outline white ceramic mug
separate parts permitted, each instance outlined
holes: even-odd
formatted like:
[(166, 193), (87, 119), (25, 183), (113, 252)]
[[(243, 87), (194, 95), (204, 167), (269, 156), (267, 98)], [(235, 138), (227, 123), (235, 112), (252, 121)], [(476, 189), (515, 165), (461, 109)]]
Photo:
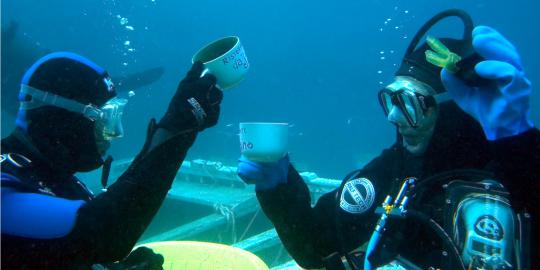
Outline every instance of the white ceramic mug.
[(248, 122), (240, 123), (240, 141), (241, 153), (247, 158), (254, 161), (265, 162), (276, 162), (282, 158), (287, 154), (288, 142), (288, 123)]
[(192, 62), (201, 61), (204, 65), (206, 69), (203, 74), (209, 73), (213, 75), (217, 78), (217, 86), (223, 90), (229, 89), (240, 83), (244, 78), (249, 68), (249, 64), (243, 47), (238, 37), (234, 36), (229, 36), (212, 42), (201, 49), (192, 57)]

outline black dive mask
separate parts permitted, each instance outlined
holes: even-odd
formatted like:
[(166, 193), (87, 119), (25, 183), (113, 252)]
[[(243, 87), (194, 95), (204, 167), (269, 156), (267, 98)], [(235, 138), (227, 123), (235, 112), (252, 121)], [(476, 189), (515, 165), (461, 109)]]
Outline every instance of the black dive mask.
[(414, 90), (404, 86), (395, 91), (387, 88), (380, 90), (378, 94), (379, 102), (386, 116), (388, 116), (394, 106), (398, 107), (406, 119), (409, 125), (414, 128), (418, 127), (418, 124), (423, 115), (429, 108), (434, 107), (439, 103), (446, 101), (450, 99), (447, 93), (442, 93), (434, 95), (423, 95)]

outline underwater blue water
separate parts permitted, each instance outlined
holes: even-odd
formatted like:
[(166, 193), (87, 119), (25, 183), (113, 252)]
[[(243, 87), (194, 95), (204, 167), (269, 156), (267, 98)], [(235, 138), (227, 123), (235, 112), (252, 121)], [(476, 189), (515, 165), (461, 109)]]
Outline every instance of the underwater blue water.
[[(475, 23), (492, 26), (501, 31), (519, 48), (527, 74), (534, 85), (540, 85), (540, 33), (536, 16), (540, 10), (540, 2), (532, 0), (461, 0), (455, 1), (411, 0), (271, 1), (267, 0), (251, 1), (236, 0), (224, 1), (201, 0), (197, 1), (149, 0), (129, 1), (3, 0), (1, 22), (3, 27), (13, 20), (19, 23), (19, 34), (24, 40), (42, 48), (73, 51), (91, 58), (115, 76), (162, 65), (166, 71), (159, 81), (139, 91), (129, 102), (124, 119), (125, 137), (113, 143), (111, 153), (118, 159), (133, 157), (143, 144), (148, 119), (161, 117), (178, 83), (190, 66), (191, 56), (203, 45), (222, 36), (237, 35), (242, 41), (251, 65), (248, 76), (240, 86), (226, 92), (218, 125), (202, 133), (189, 153), (188, 159), (202, 158), (219, 161), (234, 166), (239, 155), (238, 123), (245, 121), (277, 121), (290, 123), (290, 156), (299, 169), (313, 171), (324, 177), (341, 178), (349, 171), (361, 166), (395, 141), (395, 131), (385, 118), (375, 95), (382, 85), (389, 82), (411, 38), (422, 24), (434, 14), (447, 8), (463, 8), (472, 15)], [(436, 34), (458, 38), (461, 29), (456, 21), (449, 20), (435, 29)], [(540, 124), (540, 93), (534, 87), (531, 102), (531, 115), (536, 124)], [(2, 137), (11, 131), (13, 119), (7, 115), (2, 115)], [(5, 93), (14, 89), (2, 89), (2, 99)]]

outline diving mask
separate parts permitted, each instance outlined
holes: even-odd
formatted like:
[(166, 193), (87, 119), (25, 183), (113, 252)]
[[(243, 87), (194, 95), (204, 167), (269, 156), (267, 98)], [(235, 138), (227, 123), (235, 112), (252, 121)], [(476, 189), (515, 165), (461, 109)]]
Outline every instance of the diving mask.
[(68, 110), (69, 111), (81, 114), (88, 119), (96, 123), (96, 127), (105, 140), (111, 140), (117, 138), (123, 137), (123, 129), (121, 120), (124, 108), (127, 103), (127, 99), (114, 97), (100, 107), (90, 104), (85, 105), (76, 101), (65, 98), (58, 95), (43, 91), (39, 89), (23, 84), (19, 93), (28, 95), (32, 97), (30, 101), (21, 101), (20, 109), (25, 110), (34, 109), (43, 106), (52, 106)]
[(424, 113), (431, 107), (433, 107), (437, 104), (450, 100), (449, 95), (445, 92), (434, 95), (425, 95), (421, 94), (417, 91), (412, 83), (405, 81), (397, 81), (395, 86), (397, 90), (393, 90), (388, 88), (384, 88), (378, 92), (379, 101), (386, 116), (388, 116), (394, 106), (398, 107), (406, 119), (409, 125), (414, 128), (418, 127), (420, 121), (423, 117)]

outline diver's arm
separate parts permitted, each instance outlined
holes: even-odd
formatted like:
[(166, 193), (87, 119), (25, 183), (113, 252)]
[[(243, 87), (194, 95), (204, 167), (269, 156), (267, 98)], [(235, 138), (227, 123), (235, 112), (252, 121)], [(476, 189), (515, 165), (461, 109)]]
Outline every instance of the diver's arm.
[(160, 145), (164, 142), (171, 138), (174, 134), (166, 129), (160, 128), (158, 128), (155, 133), (150, 144), (149, 150), (151, 150), (155, 148), (156, 146)]
[[(142, 150), (122, 176), (103, 193), (82, 207), (79, 212), (73, 238), (77, 238), (80, 246), (89, 245), (93, 247), (92, 258), (80, 258), (93, 262), (108, 262), (120, 259), (127, 255), (146, 228), (161, 205), (189, 149), (194, 142), (198, 132), (216, 124), (219, 116), (219, 107), (222, 97), (221, 91), (215, 87), (215, 77), (209, 74), (200, 76), (204, 68), (201, 63), (195, 63), (179, 86), (164, 116), (157, 125), (153, 119), (150, 123), (146, 142)], [(199, 108), (193, 108), (193, 103), (197, 104)]]
[[(287, 250), (299, 265), (306, 268), (319, 268), (324, 266), (324, 258), (337, 252), (348, 252), (361, 246), (363, 242), (369, 240), (369, 236), (375, 227), (377, 217), (372, 215), (374, 208), (379, 204), (375, 203), (368, 210), (361, 214), (352, 215), (343, 212), (339, 206), (340, 200), (337, 196), (342, 187), (327, 193), (320, 197), (315, 206), (311, 208), (311, 200), (308, 188), (301, 177), (291, 164), (289, 170), (287, 182), (279, 185), (273, 189), (258, 191), (257, 196), (263, 210), (267, 216), (273, 223), (280, 238)], [(387, 179), (392, 161), (397, 159), (396, 148), (392, 147), (366, 165), (356, 176), (369, 178), (374, 184), (376, 189), (383, 186), (379, 184), (381, 179)], [(384, 200), (382, 191), (376, 190), (375, 202)], [(346, 218), (340, 221), (341, 225), (339, 231), (336, 225), (337, 214)]]
[[(528, 203), (524, 205), (518, 205), (518, 208), (534, 209), (540, 200), (540, 131), (534, 128), (515, 136), (507, 137), (490, 142), (493, 152), (494, 159), (496, 162), (496, 174), (500, 177), (504, 184), (509, 190), (516, 203)], [(528, 200), (524, 201), (527, 197)]]
[(103, 193), (99, 195), (92, 201), (82, 207), (79, 212), (76, 225), (77, 229), (71, 237), (78, 240), (80, 245), (92, 245), (95, 258), (85, 258), (92, 262), (109, 262), (121, 259), (128, 254), (136, 242), (154, 217), (172, 184), (174, 178), (195, 138), (195, 133), (188, 132), (173, 136), (166, 141), (156, 146), (147, 153), (141, 153), (123, 175)]
[(532, 232), (530, 236), (531, 250), (531, 259), (532, 265), (536, 265), (540, 264), (540, 245), (533, 239), (540, 239), (540, 171), (540, 132), (536, 127), (516, 136), (508, 137), (491, 142), (496, 162), (496, 176), (510, 192), (512, 207), (519, 212), (528, 212), (531, 217), (531, 227)]
[[(441, 74), (441, 78), (445, 87), (459, 106), (477, 120), (482, 127), (487, 138), (492, 146), (495, 166), (494, 171), (497, 177), (509, 191), (512, 201), (512, 206), (518, 211), (526, 210), (531, 214), (534, 223), (540, 218), (539, 200), (540, 202), (540, 146), (539, 133), (530, 117), (530, 96), (533, 90), (531, 82), (527, 77), (517, 48), (507, 39), (495, 29), (485, 26), (477, 26), (473, 31), (473, 46), (476, 52), (486, 60), (475, 65), (474, 71), (481, 77), (492, 81), (492, 83), (471, 87), (444, 68)], [(540, 261), (540, 252), (538, 247), (533, 247), (533, 258)], [(537, 224), (532, 224), (534, 239), (539, 239), (538, 228)]]
[(280, 185), (273, 189), (264, 191), (257, 191), (257, 197), (263, 210), (267, 216), (272, 222), (283, 244), (289, 253), (300, 266), (310, 269), (325, 267), (325, 259), (336, 253), (342, 254), (361, 246), (362, 241), (367, 241), (368, 235), (374, 227), (373, 222), (366, 215), (362, 215), (341, 224), (341, 232), (336, 227), (336, 219), (339, 214), (339, 205), (338, 192), (341, 188), (336, 189), (321, 196), (313, 208), (311, 206), (311, 201), (307, 185), (303, 181), (301, 177), (292, 166), (290, 166), (287, 184)]
[(255, 189), (257, 197), (263, 210), (275, 226), (278, 234), (288, 251), (300, 265), (310, 268), (319, 267), (320, 261), (318, 239), (314, 239), (314, 231), (318, 230), (318, 225), (315, 219), (318, 218), (311, 207), (311, 200), (308, 188), (294, 167), (290, 164), (288, 155), (275, 162), (259, 162), (250, 160), (244, 156), (240, 156), (237, 172), (240, 178), (245, 182), (249, 184), (255, 184)]
[(287, 183), (279, 185), (275, 188), (267, 190), (257, 191), (257, 197), (264, 212), (274, 225), (279, 236), (287, 250), (299, 265), (308, 268), (317, 268), (322, 267), (321, 255), (319, 249), (318, 242), (323, 241), (317, 237), (321, 234), (317, 232), (319, 226), (316, 221), (315, 211), (311, 207), (311, 200), (308, 188), (301, 177), (292, 165), (289, 166)]

